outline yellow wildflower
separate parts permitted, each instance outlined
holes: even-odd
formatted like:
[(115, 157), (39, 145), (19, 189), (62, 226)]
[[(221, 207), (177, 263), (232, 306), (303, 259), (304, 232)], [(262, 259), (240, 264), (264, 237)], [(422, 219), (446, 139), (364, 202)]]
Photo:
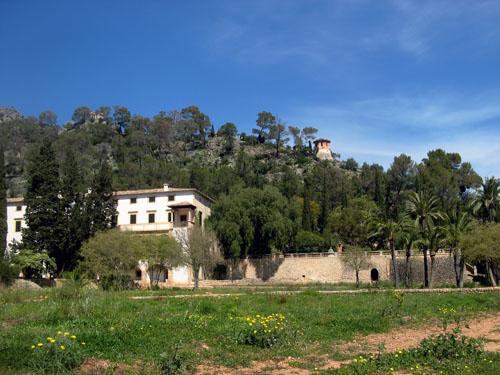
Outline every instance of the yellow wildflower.
[(65, 346), (63, 345), (61, 345), (60, 348), (61, 350), (65, 350)]
[(69, 337), (73, 340), (76, 340), (76, 336), (74, 335), (73, 335)]
[(69, 334), (69, 332), (64, 332), (64, 336), (68, 336)]
[(32, 345), (31, 348), (34, 349), (37, 347), (34, 345)]

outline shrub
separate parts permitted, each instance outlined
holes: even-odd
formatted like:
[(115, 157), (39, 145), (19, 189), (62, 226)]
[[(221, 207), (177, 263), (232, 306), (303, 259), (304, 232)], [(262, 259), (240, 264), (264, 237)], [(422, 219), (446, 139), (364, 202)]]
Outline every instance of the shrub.
[(278, 343), (283, 342), (289, 331), (286, 316), (281, 314), (262, 315), (258, 314), (253, 316), (248, 316), (236, 319), (241, 323), (238, 335), (238, 340), (240, 343), (262, 347), (271, 347)]
[(176, 346), (172, 354), (164, 353), (160, 355), (159, 363), (160, 374), (165, 375), (178, 375), (187, 373), (193, 366), (193, 359), (191, 353), (185, 352), (180, 351), (180, 347), (181, 343), (179, 342)]
[(13, 281), (17, 278), (18, 272), (19, 274), (18, 268), (13, 265), (10, 264), (7, 260), (1, 259), (0, 260), (0, 284), (7, 285), (11, 285)]
[(325, 241), (322, 236), (318, 235), (317, 233), (306, 231), (300, 230), (295, 239), (295, 245), (296, 243), (295, 250), (297, 252), (319, 252), (324, 250), (326, 246)]
[(82, 363), (84, 358), (83, 349), (85, 346), (85, 342), (79, 342), (76, 336), (68, 332), (58, 332), (54, 337), (49, 336), (42, 340), (37, 340), (31, 347), (32, 351), (30, 361), (30, 368), (37, 374), (63, 374), (70, 373)]

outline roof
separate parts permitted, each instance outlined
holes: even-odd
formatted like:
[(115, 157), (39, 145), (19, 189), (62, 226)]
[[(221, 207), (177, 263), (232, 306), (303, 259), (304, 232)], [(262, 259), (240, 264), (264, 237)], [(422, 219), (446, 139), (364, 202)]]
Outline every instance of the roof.
[(167, 205), (172, 208), (183, 208), (185, 207), (196, 208), (196, 206), (190, 202), (184, 201)]
[(175, 188), (169, 187), (167, 191), (163, 188), (138, 189), (134, 190), (126, 190), (113, 192), (115, 196), (141, 195), (161, 193), (167, 193), (174, 192), (172, 193), (181, 192), (190, 192), (198, 194), (212, 202), (215, 202), (215, 200), (209, 196), (201, 192), (197, 189), (193, 188)]
[[(164, 190), (164, 188), (160, 188), (142, 189), (133, 190), (115, 191), (114, 194), (116, 196), (139, 195), (143, 195), (159, 193), (180, 192), (190, 192), (198, 194), (211, 202), (215, 202), (215, 200), (209, 196), (201, 192), (197, 189), (193, 188), (173, 188), (169, 187), (168, 190)], [(12, 198), (7, 198), (7, 203), (24, 203), (24, 197), (14, 197)]]
[(319, 138), (319, 139), (314, 140), (315, 145), (316, 143), (325, 142), (331, 143), (332, 142), (328, 139), (323, 138)]
[(25, 200), (24, 199), (23, 197), (14, 197), (12, 198), (7, 198), (7, 203), (21, 203)]

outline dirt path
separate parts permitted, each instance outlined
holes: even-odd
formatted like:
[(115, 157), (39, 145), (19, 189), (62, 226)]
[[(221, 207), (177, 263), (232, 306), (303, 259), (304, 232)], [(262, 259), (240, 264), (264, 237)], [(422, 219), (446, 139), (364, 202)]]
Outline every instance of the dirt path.
[[(345, 342), (334, 346), (333, 351), (354, 355), (360, 353), (377, 353), (380, 344), (384, 345), (386, 352), (393, 352), (417, 347), (421, 340), (431, 335), (439, 333), (443, 330), (436, 325), (413, 328), (399, 328), (389, 332), (356, 337), (350, 342)], [(318, 369), (323, 370), (340, 367), (351, 362), (351, 360), (337, 361), (329, 359), (327, 355), (318, 357), (297, 359), (291, 358), (279, 361), (266, 361), (254, 362), (252, 366), (248, 368), (233, 369), (220, 366), (200, 365), (195, 373), (202, 375), (207, 375), (211, 374), (224, 375), (234, 374), (239, 375), (268, 374), (275, 375), (301, 375), (312, 374), (311, 370), (290, 366), (291, 361), (305, 364), (318, 362)], [(471, 337), (486, 339), (485, 350), (495, 352), (500, 352), (500, 313), (475, 318), (469, 322), (469, 328), (462, 329), (464, 334)]]
[[(332, 294), (349, 294), (372, 293), (387, 293), (391, 292), (414, 293), (475, 293), (496, 292), (500, 292), (500, 287), (479, 287), (477, 288), (463, 288), (465, 289), (447, 288), (421, 289), (364, 289), (342, 290), (318, 290), (318, 294), (324, 294), (328, 295)], [(161, 295), (131, 296), (130, 299), (137, 300), (158, 300), (174, 298), (196, 298), (209, 297), (218, 298), (250, 295), (249, 293), (240, 292), (228, 293), (220, 293), (206, 292), (208, 293), (187, 294)], [(268, 291), (252, 291), (251, 295), (263, 295), (269, 294), (286, 295), (290, 295), (304, 293), (304, 290), (293, 290), (289, 291), (283, 290), (272, 290)]]

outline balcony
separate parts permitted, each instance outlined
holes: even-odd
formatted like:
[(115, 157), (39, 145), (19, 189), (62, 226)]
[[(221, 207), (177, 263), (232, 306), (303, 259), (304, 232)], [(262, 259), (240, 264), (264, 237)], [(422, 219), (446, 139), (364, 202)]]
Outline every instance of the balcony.
[(169, 231), (173, 229), (173, 224), (168, 222), (164, 223), (158, 223), (136, 224), (126, 224), (118, 225), (118, 227), (121, 231), (142, 232), (164, 232)]

